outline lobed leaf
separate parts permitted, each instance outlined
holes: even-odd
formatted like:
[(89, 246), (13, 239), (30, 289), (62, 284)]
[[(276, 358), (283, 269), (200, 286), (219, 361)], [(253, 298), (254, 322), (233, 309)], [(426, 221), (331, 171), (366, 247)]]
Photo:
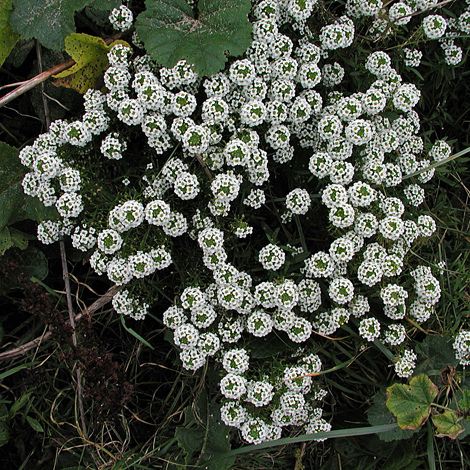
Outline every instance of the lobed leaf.
[(457, 416), (453, 410), (448, 410), (443, 413), (432, 417), (432, 421), (436, 427), (436, 437), (449, 437), (452, 439), (456, 439), (458, 435), (465, 431), (464, 427), (459, 424)]
[(412, 378), (409, 385), (403, 384), (394, 384), (387, 389), (387, 398), (386, 403), (387, 407), (397, 418), (398, 425), (403, 429), (415, 429), (427, 420), (431, 411), (431, 404), (439, 391), (437, 387), (425, 374), (421, 374)]
[(115, 41), (108, 46), (102, 38), (80, 33), (73, 33), (65, 39), (65, 50), (77, 64), (64, 71), (54, 76), (57, 80), (55, 84), (74, 89), (83, 94), (90, 88), (95, 88), (97, 79), (101, 76), (108, 66), (107, 52), (116, 44), (120, 44), (129, 45), (124, 41)]
[(146, 0), (146, 10), (137, 17), (136, 24), (136, 30), (148, 53), (156, 62), (166, 67), (172, 67), (179, 61), (183, 59), (192, 64), (195, 71), (202, 75), (210, 76), (223, 69), (227, 60), (227, 55), (236, 56), (242, 55), (251, 43), (251, 35), (252, 27), (247, 17), (252, 3), (248, 0), (200, 0), (197, 5), (198, 15), (194, 14), (193, 10), (185, 0)]

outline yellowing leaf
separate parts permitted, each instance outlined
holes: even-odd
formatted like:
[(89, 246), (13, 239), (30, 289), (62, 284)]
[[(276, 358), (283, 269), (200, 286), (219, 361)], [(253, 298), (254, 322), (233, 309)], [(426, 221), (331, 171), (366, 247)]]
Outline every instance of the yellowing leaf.
[(398, 384), (394, 384), (387, 389), (387, 399), (386, 403), (387, 407), (397, 418), (398, 425), (403, 429), (415, 429), (424, 423), (430, 415), (431, 409), (431, 404), (439, 391), (437, 387), (424, 373), (412, 378), (409, 385)]
[(73, 88), (83, 94), (90, 88), (95, 88), (97, 79), (101, 76), (108, 66), (107, 54), (112, 47), (117, 44), (122, 44), (130, 47), (125, 41), (117, 40), (108, 46), (101, 38), (85, 34), (73, 33), (65, 39), (65, 47), (66, 51), (76, 63), (70, 68), (54, 76), (57, 80), (55, 84), (69, 88)]
[(458, 422), (457, 416), (453, 410), (447, 410), (442, 414), (431, 417), (433, 422), (436, 427), (436, 433), (437, 437), (449, 437), (452, 439), (454, 439), (465, 430)]
[(10, 53), (13, 48), (20, 37), (20, 35), (12, 31), (12, 27), (10, 22), (10, 18), (13, 8), (11, 0), (0, 0), (0, 66), (1, 66)]

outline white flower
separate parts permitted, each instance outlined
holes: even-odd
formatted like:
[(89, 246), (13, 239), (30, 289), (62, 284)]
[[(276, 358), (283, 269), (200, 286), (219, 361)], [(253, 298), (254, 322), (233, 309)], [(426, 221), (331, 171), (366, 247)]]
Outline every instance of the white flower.
[(205, 127), (201, 126), (193, 125), (194, 126), (189, 126), (182, 136), (182, 142), (185, 149), (192, 153), (202, 153), (206, 151), (209, 146), (209, 131)]
[(176, 345), (183, 349), (188, 349), (196, 347), (197, 343), (199, 339), (199, 330), (194, 326), (188, 323), (185, 323), (176, 328), (173, 339)]
[(228, 351), (223, 355), (222, 364), (223, 368), (229, 373), (241, 375), (247, 371), (249, 367), (249, 356), (244, 348), (239, 349), (232, 349)]
[(251, 403), (257, 407), (265, 406), (270, 403), (274, 396), (273, 386), (269, 383), (265, 381), (253, 381), (248, 384), (247, 391), (246, 401)]
[(131, 27), (133, 20), (133, 16), (132, 12), (129, 8), (124, 5), (120, 5), (119, 7), (114, 8), (111, 12), (109, 16), (109, 20), (112, 25), (116, 30), (121, 31), (125, 31)]
[(99, 233), (97, 241), (99, 249), (104, 253), (109, 254), (113, 254), (121, 248), (123, 242), (122, 238), (116, 230), (110, 229), (106, 229)]
[(74, 193), (70, 193), (66, 192), (58, 199), (55, 205), (59, 213), (62, 217), (73, 218), (78, 217), (83, 210), (84, 206), (82, 202), (82, 196), (78, 194)]
[(237, 400), (241, 398), (245, 394), (247, 390), (247, 380), (245, 377), (232, 373), (228, 373), (220, 382), (220, 388), (221, 392), (225, 397), (230, 399)]
[(359, 332), (360, 336), (366, 340), (371, 342), (380, 337), (380, 322), (374, 317), (368, 317), (370, 318), (365, 318), (360, 321), (359, 326)]
[(250, 418), (242, 425), (240, 429), (243, 437), (245, 441), (251, 444), (259, 444), (263, 442), (267, 439), (268, 433), (268, 427), (266, 423), (262, 419), (258, 418)]
[(259, 255), (259, 260), (262, 265), (264, 269), (276, 271), (281, 268), (285, 261), (285, 254), (283, 250), (279, 247), (273, 244), (269, 244), (260, 250)]
[(189, 200), (193, 199), (199, 194), (200, 188), (198, 180), (196, 175), (186, 172), (181, 172), (175, 180), (174, 187), (175, 194), (183, 200)]
[(346, 278), (339, 277), (331, 281), (328, 292), (331, 299), (335, 302), (340, 304), (344, 304), (349, 302), (353, 299), (354, 293), (354, 287), (351, 281)]
[(311, 203), (311, 199), (309, 193), (304, 189), (300, 188), (296, 188), (286, 195), (286, 206), (292, 213), (302, 215), (306, 214), (308, 210)]
[(430, 15), (423, 19), (422, 24), (425, 35), (430, 39), (435, 39), (439, 38), (443, 36), (445, 32), (447, 27), (447, 23), (445, 18), (439, 15)]
[(274, 324), (272, 319), (270, 315), (262, 310), (256, 310), (247, 317), (246, 326), (246, 330), (251, 334), (256, 337), (263, 337), (268, 335), (272, 330)]
[(405, 350), (402, 356), (398, 358), (397, 362), (395, 364), (395, 371), (399, 377), (404, 378), (411, 376), (414, 370), (416, 364), (417, 356), (413, 351), (409, 350)]

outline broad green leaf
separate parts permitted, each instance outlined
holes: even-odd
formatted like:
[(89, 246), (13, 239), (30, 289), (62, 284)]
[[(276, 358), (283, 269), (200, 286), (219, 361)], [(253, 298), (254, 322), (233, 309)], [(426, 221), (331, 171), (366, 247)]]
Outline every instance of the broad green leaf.
[(433, 422), (436, 427), (436, 437), (449, 437), (452, 439), (456, 439), (458, 435), (462, 433), (465, 429), (458, 423), (458, 419), (453, 410), (447, 410), (443, 413), (438, 415), (433, 416), (432, 419)]
[(35, 419), (29, 416), (27, 416), (26, 419), (30, 425), (35, 431), (40, 432), (44, 432), (44, 430), (41, 424)]
[(73, 33), (65, 39), (65, 51), (72, 57), (76, 64), (64, 71), (54, 76), (57, 80), (55, 84), (69, 88), (73, 88), (83, 94), (90, 88), (95, 88), (96, 82), (108, 66), (107, 54), (113, 45), (120, 43), (129, 46), (125, 41), (114, 41), (109, 47), (101, 38), (85, 34)]
[(1, 421), (0, 422), (0, 447), (8, 443), (10, 436), (8, 428), (5, 422)]
[(453, 342), (452, 338), (448, 337), (434, 336), (428, 335), (423, 342), (418, 345), (416, 349), (420, 361), (415, 371), (415, 374), (424, 373), (427, 375), (439, 375), (447, 366), (456, 367), (459, 361), (455, 358), (455, 353), (452, 346)]
[(431, 404), (439, 391), (437, 387), (424, 373), (412, 378), (409, 385), (399, 384), (394, 384), (387, 389), (387, 397), (386, 404), (388, 408), (397, 418), (398, 425), (403, 429), (415, 429), (426, 421), (430, 414), (431, 410)]
[(91, 7), (97, 10), (111, 10), (114, 8), (118, 7), (123, 2), (120, 0), (96, 0), (90, 4)]
[(146, 0), (146, 10), (137, 17), (136, 24), (136, 30), (139, 37), (143, 42), (148, 53), (156, 62), (166, 67), (172, 67), (179, 61), (183, 59), (194, 66), (194, 70), (201, 75), (210, 76), (223, 69), (227, 60), (227, 55), (236, 56), (242, 55), (251, 43), (251, 34), (252, 28), (247, 16), (251, 9), (251, 2), (247, 0), (200, 0), (197, 4), (197, 16), (185, 0)]
[(31, 240), (35, 239), (36, 237), (27, 234), (19, 230), (17, 230), (11, 227), (9, 227), (10, 235), (12, 243), (13, 246), (18, 248), (22, 250), (26, 249), (28, 245), (28, 241)]
[[(395, 417), (386, 406), (386, 389), (380, 389), (374, 397), (372, 407), (368, 410), (367, 417), (370, 424), (375, 426), (379, 425), (397, 423), (396, 417)], [(397, 427), (396, 429), (386, 432), (378, 434), (379, 439), (386, 442), (403, 439), (409, 439), (414, 431)]]
[(74, 15), (76, 11), (82, 10), (85, 6), (89, 4), (91, 0), (49, 0), (45, 1), (31, 0), (13, 0), (14, 11), (11, 16), (11, 21), (14, 31), (20, 34), (25, 39), (35, 38), (39, 40), (42, 45), (53, 50), (63, 50), (64, 46), (64, 39), (69, 35), (75, 31)]
[(10, 21), (10, 17), (13, 10), (12, 4), (12, 0), (0, 0), (0, 66), (2, 65), (19, 39), (20, 39), (20, 35), (12, 31), (12, 27)]

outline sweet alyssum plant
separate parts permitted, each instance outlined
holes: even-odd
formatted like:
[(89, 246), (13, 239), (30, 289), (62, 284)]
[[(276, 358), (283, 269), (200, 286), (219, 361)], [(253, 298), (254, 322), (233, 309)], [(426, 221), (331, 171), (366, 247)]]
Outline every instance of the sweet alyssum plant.
[[(21, 162), (31, 170), (23, 180), (24, 192), (56, 207), (61, 219), (45, 221), (38, 227), (38, 238), (45, 244), (54, 243), (62, 235), (87, 256), (94, 271), (122, 288), (112, 301), (116, 312), (143, 321), (153, 303), (167, 269), (177, 268), (180, 257), (191, 257), (194, 276), (176, 288), (175, 303), (159, 315), (171, 331), (184, 369), (198, 370), (211, 359), (219, 364), (222, 421), (239, 429), (246, 442), (256, 443), (279, 438), (286, 427), (298, 426), (307, 434), (331, 429), (322, 415), (321, 347), (328, 347), (328, 338), (347, 323), (366, 344), (379, 339), (395, 354), (395, 371), (400, 378), (413, 373), (416, 356), (407, 340), (405, 315), (419, 324), (428, 320), (439, 298), (438, 265), (417, 263), (410, 253), (432, 237), (437, 224), (423, 208), (425, 192), (422, 186), (434, 176), (430, 164), (448, 158), (452, 148), (443, 140), (427, 148), (420, 136), (420, 117), (414, 109), (421, 97), (418, 87), (401, 79), (400, 69), (419, 64), (420, 50), (370, 51), (354, 70), (340, 53), (355, 46), (358, 27), (372, 38), (392, 34), (414, 16), (422, 16), (421, 35), (431, 39), (441, 38), (446, 62), (454, 65), (462, 55), (456, 34), (470, 32), (470, 13), (465, 9), (452, 21), (428, 11), (434, 3), (415, 0), (384, 5), (381, 0), (348, 0), (343, 12), (328, 17), (316, 15), (316, 1), (262, 1), (252, 3), (253, 41), (243, 57), (231, 61), (225, 70), (210, 77), (200, 77), (184, 59), (171, 68), (161, 67), (142, 52), (135, 36), (136, 48), (120, 43), (109, 51), (104, 90), (89, 90), (84, 96), (84, 115), (74, 122), (54, 121), (48, 132), (20, 152)], [(255, 340), (277, 335), (287, 347), (285, 355), (259, 361), (250, 354)], [(109, 17), (116, 29), (125, 30), (133, 23), (130, 11), (123, 6)], [(350, 73), (360, 74), (360, 80), (350, 81)]]

